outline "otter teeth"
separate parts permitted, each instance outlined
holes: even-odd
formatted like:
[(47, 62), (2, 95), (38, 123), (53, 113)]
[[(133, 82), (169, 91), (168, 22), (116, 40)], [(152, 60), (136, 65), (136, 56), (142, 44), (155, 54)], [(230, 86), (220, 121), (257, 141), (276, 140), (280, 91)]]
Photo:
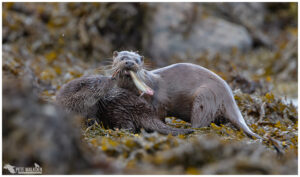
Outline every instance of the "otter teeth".
[(130, 75), (130, 72), (129, 74), (130, 70), (124, 70), (124, 74), (126, 75)]

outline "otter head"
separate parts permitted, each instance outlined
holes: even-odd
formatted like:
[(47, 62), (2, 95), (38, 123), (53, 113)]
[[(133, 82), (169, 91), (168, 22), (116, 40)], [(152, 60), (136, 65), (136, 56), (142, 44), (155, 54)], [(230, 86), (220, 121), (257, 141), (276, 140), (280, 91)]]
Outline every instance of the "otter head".
[(115, 51), (113, 54), (112, 76), (116, 81), (117, 79), (118, 86), (122, 88), (126, 88), (132, 91), (137, 91), (142, 93), (146, 93), (150, 95), (153, 95), (153, 90), (145, 84), (145, 70), (143, 69), (144, 61), (144, 57), (134, 52), (124, 51), (119, 52)]
[(123, 79), (127, 77), (130, 78), (130, 74), (129, 71), (133, 71), (133, 72), (137, 73), (143, 69), (144, 59), (144, 57), (134, 52), (124, 51), (119, 52), (115, 51), (113, 53), (113, 76), (117, 78), (119, 78), (118, 77)]

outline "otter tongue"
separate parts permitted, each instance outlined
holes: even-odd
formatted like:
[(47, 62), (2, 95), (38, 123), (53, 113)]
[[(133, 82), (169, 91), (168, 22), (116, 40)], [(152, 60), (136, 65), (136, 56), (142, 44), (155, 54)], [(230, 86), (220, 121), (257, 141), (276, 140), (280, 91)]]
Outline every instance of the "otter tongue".
[(133, 71), (129, 71), (130, 73), (130, 75), (134, 83), (138, 89), (142, 92), (147, 94), (152, 95), (154, 94), (154, 91), (142, 81), (141, 81)]

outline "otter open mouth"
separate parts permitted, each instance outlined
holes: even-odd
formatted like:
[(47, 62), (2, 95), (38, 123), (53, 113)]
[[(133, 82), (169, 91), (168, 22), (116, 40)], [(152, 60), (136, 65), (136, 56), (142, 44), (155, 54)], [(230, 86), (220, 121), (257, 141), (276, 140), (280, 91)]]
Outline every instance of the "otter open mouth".
[(130, 78), (130, 75), (129, 70), (119, 70), (119, 69), (115, 71), (112, 75), (113, 78), (125, 76)]
[(138, 89), (139, 90), (143, 93), (141, 94), (145, 93), (152, 96), (154, 93), (154, 91), (142, 81), (138, 78), (135, 72), (131, 71), (129, 71), (129, 73), (135, 85)]
[(129, 77), (130, 77), (130, 71), (128, 70), (124, 70), (124, 75), (125, 75)]

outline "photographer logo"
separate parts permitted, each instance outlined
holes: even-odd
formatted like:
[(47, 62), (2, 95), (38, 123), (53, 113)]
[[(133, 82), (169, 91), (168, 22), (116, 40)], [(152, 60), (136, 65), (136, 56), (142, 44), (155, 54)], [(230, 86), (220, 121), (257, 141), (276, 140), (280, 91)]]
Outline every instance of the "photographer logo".
[(9, 164), (5, 164), (4, 166), (4, 170), (5, 169), (9, 171), (9, 173), (14, 174), (42, 174), (42, 168), (36, 163), (34, 163), (34, 167), (19, 167), (13, 166)]

